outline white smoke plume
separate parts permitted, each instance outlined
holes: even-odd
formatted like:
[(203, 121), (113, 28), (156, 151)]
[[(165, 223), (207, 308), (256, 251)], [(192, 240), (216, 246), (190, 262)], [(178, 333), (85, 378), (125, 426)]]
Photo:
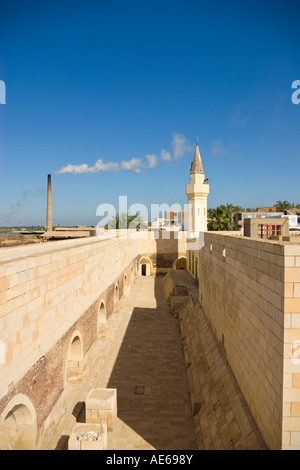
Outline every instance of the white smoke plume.
[(87, 166), (89, 165), (85, 163), (83, 164), (75, 165), (69, 164), (54, 173), (57, 174), (61, 174), (70, 173), (74, 174), (89, 173), (95, 173), (101, 171), (119, 171), (120, 168), (118, 163), (112, 162), (104, 163), (102, 159), (98, 159), (95, 164), (94, 166)]
[(98, 159), (94, 165), (90, 166), (86, 163), (75, 165), (69, 164), (54, 172), (55, 175), (68, 173), (72, 174), (93, 173), (101, 171), (105, 172), (110, 171), (117, 172), (121, 170), (130, 171), (136, 173), (143, 173), (156, 167), (163, 162), (170, 162), (179, 158), (182, 158), (186, 153), (190, 152), (192, 148), (184, 135), (174, 132), (171, 147), (173, 151), (173, 154), (162, 148), (160, 156), (153, 154), (146, 154), (145, 159), (139, 158), (133, 158), (129, 160), (124, 160), (120, 163), (116, 162), (110, 162), (104, 163), (103, 159)]

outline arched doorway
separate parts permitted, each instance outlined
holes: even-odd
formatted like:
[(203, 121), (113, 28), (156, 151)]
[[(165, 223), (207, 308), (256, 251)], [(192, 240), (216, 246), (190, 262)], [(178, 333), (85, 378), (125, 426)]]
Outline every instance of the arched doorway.
[(69, 348), (68, 352), (66, 368), (66, 381), (70, 383), (82, 383), (83, 377), (83, 353), (82, 342), (79, 335), (74, 336)]
[(124, 296), (126, 297), (128, 295), (129, 291), (129, 286), (130, 288), (127, 275), (126, 273), (124, 276)]
[(103, 300), (101, 300), (99, 305), (97, 327), (97, 331), (98, 335), (100, 335), (105, 332), (106, 328), (106, 309), (105, 304)]
[(17, 403), (18, 397), (17, 395), (13, 400), (7, 411), (4, 412), (4, 419), (0, 427), (0, 450), (35, 450), (35, 442), (36, 424), (35, 413), (32, 403), (31, 405), (32, 411), (23, 403)]
[(117, 313), (118, 313), (119, 309), (119, 289), (118, 284), (116, 284), (114, 290), (114, 312)]
[(150, 276), (151, 274), (151, 263), (150, 259), (146, 257), (142, 257), (139, 262), (139, 275), (142, 276)]
[(187, 258), (185, 257), (181, 257), (177, 259), (174, 264), (174, 269), (177, 270), (183, 270), (187, 269)]
[(133, 286), (134, 282), (134, 276), (135, 278), (134, 272), (134, 268), (135, 267), (131, 266), (131, 272), (130, 281), (130, 285)]

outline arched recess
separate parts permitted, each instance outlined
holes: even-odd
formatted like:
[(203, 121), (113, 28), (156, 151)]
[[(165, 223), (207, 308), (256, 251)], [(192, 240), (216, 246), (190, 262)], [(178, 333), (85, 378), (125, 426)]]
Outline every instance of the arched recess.
[(176, 270), (183, 270), (187, 269), (187, 258), (184, 256), (180, 257), (174, 262), (173, 268)]
[(134, 267), (135, 266), (131, 266), (130, 275), (130, 285), (133, 286), (135, 278)]
[(35, 450), (35, 445), (37, 432), (36, 425), (36, 413), (33, 405), (27, 396), (20, 394), (14, 397), (9, 403), (2, 414), (0, 422), (0, 450)]
[(128, 277), (126, 273), (124, 275), (124, 281), (123, 285), (124, 293), (125, 297), (127, 297), (129, 293), (130, 287), (130, 285)]
[(150, 259), (147, 257), (142, 257), (139, 261), (139, 275), (142, 276), (149, 276), (151, 275), (152, 265)]
[(102, 298), (99, 304), (98, 314), (97, 323), (97, 331), (98, 335), (100, 335), (105, 332), (106, 328), (106, 309), (104, 301), (103, 302)]
[(80, 384), (83, 380), (83, 349), (81, 336), (79, 332), (75, 332), (72, 337), (68, 350), (66, 362), (66, 372), (65, 376), (66, 380), (66, 383), (75, 383)]
[(114, 312), (117, 313), (119, 312), (119, 287), (117, 283), (114, 288)]

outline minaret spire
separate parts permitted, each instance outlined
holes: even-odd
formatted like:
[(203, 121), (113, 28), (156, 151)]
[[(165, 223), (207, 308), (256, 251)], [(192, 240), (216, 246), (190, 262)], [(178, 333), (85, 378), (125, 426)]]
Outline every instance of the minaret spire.
[(188, 231), (194, 235), (207, 231), (207, 199), (209, 192), (209, 186), (205, 178), (197, 137), (197, 142), (195, 150), (194, 157), (190, 170), (190, 184), (186, 185), (186, 194), (188, 199), (189, 211), (188, 220), (189, 218), (189, 227)]
[(204, 174), (204, 172), (201, 158), (198, 143), (198, 137), (194, 155), (193, 161), (191, 165), (190, 172), (193, 173), (200, 173)]

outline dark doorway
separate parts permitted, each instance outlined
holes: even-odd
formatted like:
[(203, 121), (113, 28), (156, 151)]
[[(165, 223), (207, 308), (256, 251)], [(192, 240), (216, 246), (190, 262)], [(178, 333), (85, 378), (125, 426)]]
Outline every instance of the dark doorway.
[(142, 276), (146, 276), (146, 264), (142, 264)]

